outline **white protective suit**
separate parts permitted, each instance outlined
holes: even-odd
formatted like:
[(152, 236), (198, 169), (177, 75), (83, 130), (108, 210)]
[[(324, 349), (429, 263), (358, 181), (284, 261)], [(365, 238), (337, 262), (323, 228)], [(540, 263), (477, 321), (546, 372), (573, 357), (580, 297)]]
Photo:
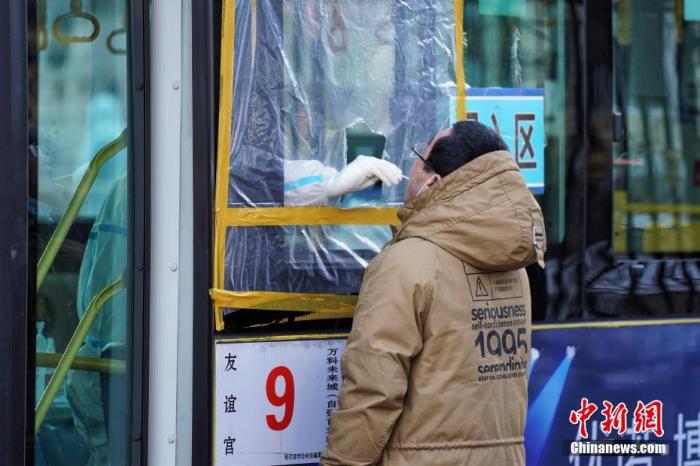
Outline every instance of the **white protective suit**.
[[(373, 185), (378, 181), (382, 182), (384, 188), (391, 188), (399, 184), (404, 177), (398, 167), (386, 160), (360, 155), (339, 172), (315, 160), (307, 160), (285, 161), (284, 168), (285, 181), (284, 186), (284, 197), (286, 206), (325, 205), (346, 194), (362, 190)], [(390, 227), (378, 225), (320, 225), (310, 230), (303, 226), (291, 226), (283, 227), (291, 241), (289, 251), (289, 262), (294, 264), (294, 242), (301, 241), (311, 248), (318, 244), (323, 244), (322, 248), (347, 250), (370, 249), (378, 253), (381, 248), (391, 237)], [(361, 207), (369, 205), (366, 199), (345, 198), (343, 207)], [(366, 262), (357, 255), (356, 260), (366, 267)], [(295, 234), (304, 229), (306, 234)]]
[(373, 157), (359, 155), (354, 161), (339, 171), (327, 166), (316, 160), (300, 160), (284, 161), (284, 193), (285, 205), (291, 206), (298, 205), (320, 205), (327, 204), (330, 199), (367, 188), (380, 180), (387, 188), (397, 185), (403, 178), (401, 170), (393, 164), (385, 160)]
[[(84, 254), (80, 272), (77, 299), (78, 315), (82, 318), (93, 298), (126, 269), (128, 254), (128, 192), (127, 178), (125, 174), (118, 178), (109, 192), (96, 218), (91, 230)], [(99, 373), (73, 370), (69, 372), (67, 383), (68, 400), (72, 409), (75, 425), (90, 452), (89, 466), (105, 465), (109, 464), (109, 449)], [(110, 344), (124, 345), (126, 341), (127, 309), (127, 290), (122, 290), (104, 304), (99, 311), (84, 343), (79, 352), (80, 356), (100, 358), (104, 349)], [(126, 404), (127, 396), (123, 393), (112, 393), (111, 396), (123, 396)]]

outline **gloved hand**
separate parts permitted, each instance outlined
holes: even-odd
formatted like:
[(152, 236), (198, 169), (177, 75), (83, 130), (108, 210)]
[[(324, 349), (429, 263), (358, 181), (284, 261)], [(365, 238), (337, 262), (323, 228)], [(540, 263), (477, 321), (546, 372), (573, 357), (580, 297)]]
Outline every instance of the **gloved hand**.
[(327, 181), (325, 188), (325, 193), (328, 198), (339, 196), (344, 194), (361, 190), (367, 188), (378, 181), (381, 181), (385, 186), (390, 187), (398, 184), (402, 178), (402, 172), (397, 166), (385, 160), (367, 156), (359, 155), (341, 171)]

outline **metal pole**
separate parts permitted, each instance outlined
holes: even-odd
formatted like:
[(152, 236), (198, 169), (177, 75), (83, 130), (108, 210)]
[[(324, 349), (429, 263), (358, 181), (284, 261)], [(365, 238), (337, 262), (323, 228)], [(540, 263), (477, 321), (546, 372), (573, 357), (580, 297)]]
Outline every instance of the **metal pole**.
[(87, 170), (83, 176), (65, 212), (61, 218), (41, 257), (38, 262), (36, 289), (39, 290), (63, 242), (75, 220), (95, 180), (104, 164), (115, 155), (127, 147), (127, 130), (125, 129), (118, 137), (100, 149), (91, 161)]
[(105, 303), (119, 292), (125, 288), (123, 275), (120, 275), (117, 279), (109, 284), (98, 293), (89, 304), (85, 313), (78, 324), (48, 384), (43, 393), (35, 411), (35, 432), (38, 432), (56, 395), (75, 359), (81, 346), (87, 335), (99, 311)]
[[(85, 357), (77, 356), (71, 365), (71, 369), (120, 375), (124, 375), (126, 370), (126, 361), (118, 359), (108, 359), (89, 357)], [(36, 367), (56, 368), (59, 362), (64, 353), (36, 353)]]

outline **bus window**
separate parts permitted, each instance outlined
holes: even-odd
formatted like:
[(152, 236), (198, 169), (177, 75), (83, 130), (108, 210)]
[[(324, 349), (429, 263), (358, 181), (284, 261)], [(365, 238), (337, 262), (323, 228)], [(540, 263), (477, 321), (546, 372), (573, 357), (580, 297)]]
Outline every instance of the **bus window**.
[[(127, 261), (129, 246), (129, 201), (127, 152), (129, 116), (128, 111), (129, 91), (125, 26), (128, 22), (128, 1), (98, 2), (56, 2), (37, 0), (29, 17), (36, 18), (36, 27), (31, 31), (29, 77), (29, 126), (33, 155), (37, 165), (36, 198), (29, 207), (36, 210), (37, 291), (36, 300), (36, 418), (35, 465), (88, 465), (128, 464), (129, 399), (126, 381), (126, 369), (129, 311), (127, 292), (128, 282)], [(69, 355), (73, 347), (78, 351), (66, 376), (62, 377), (54, 368), (64, 353)], [(87, 329), (87, 336), (69, 344), (78, 327)]]
[[(547, 315), (547, 293), (555, 297), (568, 286), (544, 288), (544, 282), (561, 283), (567, 216), (564, 200), (567, 188), (565, 162), (577, 145), (575, 100), (568, 96), (566, 84), (574, 86), (577, 78), (565, 46), (577, 14), (566, 1), (465, 2), (464, 11), (455, 11), (451, 3), (428, 0), (365, 2), (339, 0), (320, 4), (302, 1), (278, 2), (232, 2), (226, 9), (222, 45), (222, 93), (218, 166), (215, 286), (212, 294), (217, 311), (224, 311), (227, 330), (261, 330), (261, 325), (291, 325), (292, 316), (317, 322), (323, 315), (349, 317), (367, 264), (391, 237), (389, 223), (397, 221), (392, 210), (401, 206), (404, 186), (389, 188), (381, 186), (335, 198), (294, 195), (299, 186), (321, 184), (359, 154), (383, 158), (408, 171), (406, 155), (414, 143), (425, 142), (459, 116), (472, 118), (469, 94), (479, 95), (479, 90), (500, 88), (508, 108), (530, 98), (544, 102), (540, 119), (532, 125), (540, 140), (542, 172), (533, 191), (544, 208), (548, 231), (551, 278), (532, 276), (541, 298), (537, 307), (538, 319)], [(494, 123), (484, 114), (484, 120), (507, 133), (512, 116)], [(371, 208), (368, 219), (349, 208)], [(459, 98), (466, 90), (466, 106), (460, 111)], [(456, 26), (461, 26), (464, 35), (455, 42)], [(219, 316), (217, 330), (225, 329)]]
[[(580, 84), (580, 41), (577, 35), (582, 13), (573, 2), (518, 0), (507, 2), (465, 2), (464, 19), (464, 30), (467, 37), (466, 78), (469, 85), (476, 88), (489, 87), (542, 89), (544, 96), (544, 121), (540, 128), (544, 133), (544, 190), (534, 192), (544, 214), (548, 244), (545, 271), (535, 265), (528, 268), (533, 301), (533, 320), (558, 320), (576, 313), (576, 303), (573, 299), (578, 285), (575, 276), (577, 243), (579, 239), (580, 211), (575, 200), (580, 198), (582, 188), (567, 169), (582, 145), (579, 132), (581, 109), (576, 95)], [(502, 126), (508, 122), (497, 122)]]
[(623, 139), (616, 144), (614, 160), (614, 208), (613, 243), (615, 253), (626, 255), (700, 253), (700, 123), (698, 119), (700, 73), (700, 22), (684, 12), (680, 1), (620, 0), (616, 5), (614, 17), (615, 39), (614, 57), (615, 95), (614, 106), (621, 115), (625, 130)]
[(610, 169), (600, 170), (589, 179), (599, 192), (606, 191), (608, 183), (612, 183), (609, 194), (597, 196), (602, 202), (592, 209), (610, 213), (608, 220), (599, 214), (590, 224), (597, 231), (586, 254), (586, 307), (583, 318), (612, 318), (667, 317), (697, 313), (699, 301), (696, 286), (700, 279), (698, 229), (699, 204), (697, 149), (699, 145), (697, 114), (697, 58), (700, 33), (691, 3), (672, 0), (617, 0), (610, 5), (612, 32), (611, 37), (612, 95), (613, 125), (599, 139), (613, 140), (610, 149), (612, 157), (603, 159), (609, 151), (598, 155), (598, 167), (606, 166), (611, 158)]

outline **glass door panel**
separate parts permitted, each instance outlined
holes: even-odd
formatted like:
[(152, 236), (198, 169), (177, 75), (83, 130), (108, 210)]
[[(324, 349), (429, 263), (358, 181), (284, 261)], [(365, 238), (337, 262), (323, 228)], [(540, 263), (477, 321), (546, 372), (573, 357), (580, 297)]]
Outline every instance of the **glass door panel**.
[(123, 465), (129, 462), (130, 403), (127, 376), (129, 312), (128, 291), (130, 280), (127, 264), (130, 244), (128, 168), (127, 156), (129, 111), (128, 52), (127, 48), (128, 0), (106, 1), (57, 1), (35, 0), (30, 16), (36, 18), (36, 28), (32, 30), (29, 75), (30, 137), (33, 161), (37, 164), (36, 195), (28, 208), (35, 210), (37, 221), (35, 242), (38, 255), (36, 309), (36, 414), (35, 465)]

